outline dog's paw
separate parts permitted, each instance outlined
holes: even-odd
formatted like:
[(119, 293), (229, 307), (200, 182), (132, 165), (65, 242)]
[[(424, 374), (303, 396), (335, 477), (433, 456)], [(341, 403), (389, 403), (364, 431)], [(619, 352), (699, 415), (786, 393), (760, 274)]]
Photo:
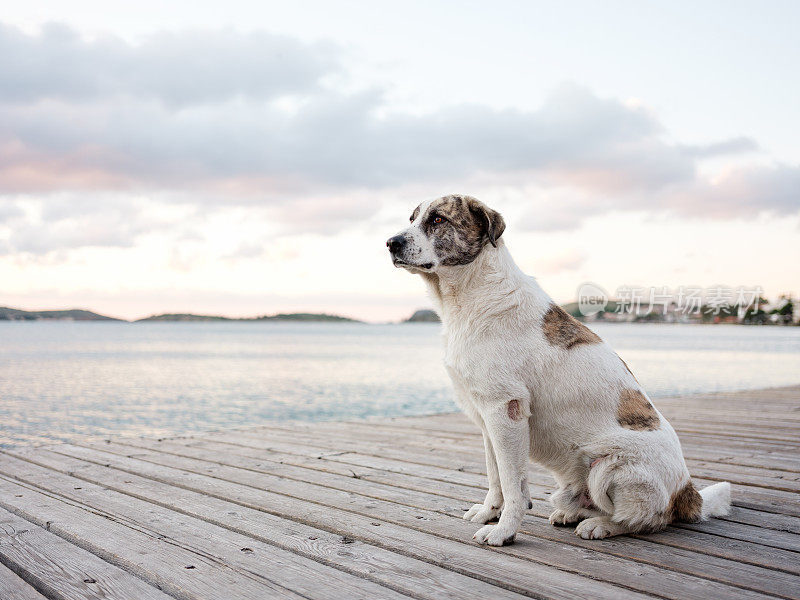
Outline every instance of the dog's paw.
[(478, 523), (486, 523), (494, 519), (498, 518), (501, 512), (501, 508), (489, 507), (483, 504), (476, 504), (463, 515), (463, 519)]
[(602, 539), (610, 536), (615, 535), (613, 523), (611, 523), (607, 517), (596, 517), (583, 520), (577, 526), (574, 533), (584, 539)]
[(501, 525), (486, 525), (477, 531), (472, 538), (480, 544), (487, 544), (493, 546), (502, 546), (511, 544), (515, 541), (516, 532), (508, 529)]
[(564, 526), (576, 523), (581, 519), (579, 515), (574, 513), (567, 513), (560, 509), (556, 509), (549, 517), (549, 522), (555, 526)]

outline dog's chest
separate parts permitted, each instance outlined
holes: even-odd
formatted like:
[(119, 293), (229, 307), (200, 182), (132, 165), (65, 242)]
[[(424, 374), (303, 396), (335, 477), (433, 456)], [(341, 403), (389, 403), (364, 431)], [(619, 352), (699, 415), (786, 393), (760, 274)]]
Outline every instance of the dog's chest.
[(447, 371), (456, 386), (466, 391), (472, 391), (486, 383), (488, 372), (491, 368), (490, 361), (496, 356), (495, 352), (487, 354), (485, 342), (478, 337), (465, 332), (460, 331), (455, 334), (445, 334), (444, 343), (444, 363)]
[(443, 361), (448, 371), (460, 375), (468, 370), (470, 346), (468, 337), (463, 335), (456, 334), (445, 332), (443, 338), (444, 354)]

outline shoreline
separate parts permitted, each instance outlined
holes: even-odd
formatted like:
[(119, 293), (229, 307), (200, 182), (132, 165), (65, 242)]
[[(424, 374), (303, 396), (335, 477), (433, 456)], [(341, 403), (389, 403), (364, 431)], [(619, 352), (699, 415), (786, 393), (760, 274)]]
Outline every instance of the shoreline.
[[(297, 320), (287, 319), (235, 318), (157, 320), (140, 319), (131, 321), (119, 319), (98, 320), (90, 319), (0, 319), (0, 325), (7, 323), (54, 323), (124, 325), (175, 324), (232, 324), (237, 323), (250, 324), (254, 323), (275, 324), (298, 324), (317, 325), (321, 324), (336, 325), (364, 325), (368, 326), (397, 325), (441, 325), (439, 321), (366, 321), (354, 319), (330, 320)], [(655, 321), (585, 321), (580, 322), (590, 327), (596, 325), (670, 326), (693, 327), (733, 327), (751, 329), (793, 329), (800, 328), (800, 322), (793, 324), (765, 323), (741, 323), (723, 322), (719, 323), (703, 322), (677, 322)]]

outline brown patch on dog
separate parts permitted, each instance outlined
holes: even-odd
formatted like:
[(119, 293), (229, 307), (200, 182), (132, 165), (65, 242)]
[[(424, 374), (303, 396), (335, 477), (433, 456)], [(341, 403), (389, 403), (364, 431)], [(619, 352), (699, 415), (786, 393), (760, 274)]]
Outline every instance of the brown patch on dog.
[(641, 431), (652, 431), (658, 429), (660, 425), (659, 416), (652, 405), (640, 391), (632, 389), (623, 389), (620, 395), (620, 400), (617, 411), (617, 420), (621, 426), (632, 430)]
[(507, 410), (509, 418), (513, 420), (519, 420), (522, 416), (522, 412), (520, 407), (519, 400), (514, 399), (508, 402), (507, 406)]
[(497, 247), (497, 241), (502, 235), (506, 227), (504, 219), (500, 213), (490, 208), (475, 198), (470, 196), (461, 197), (465, 203), (467, 208), (472, 215), (476, 217), (481, 227), (492, 246)]
[(673, 495), (670, 501), (669, 510), (673, 521), (692, 522), (696, 522), (701, 519), (702, 505), (703, 499), (690, 480), (686, 485)]
[(566, 312), (555, 303), (551, 303), (550, 307), (544, 316), (542, 326), (545, 337), (551, 345), (569, 349), (577, 345), (601, 343), (601, 339), (592, 331)]

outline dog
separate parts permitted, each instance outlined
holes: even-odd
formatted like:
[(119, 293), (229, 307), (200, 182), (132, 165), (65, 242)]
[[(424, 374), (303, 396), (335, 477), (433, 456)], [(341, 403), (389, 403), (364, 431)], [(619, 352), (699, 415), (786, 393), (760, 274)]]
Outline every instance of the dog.
[(463, 518), (483, 525), (473, 537), (478, 543), (498, 546), (513, 543), (527, 509), (531, 508), (527, 476), (529, 458), (553, 474), (559, 489), (550, 498), (554, 508), (549, 520), (554, 525), (576, 525), (575, 533), (585, 539), (600, 539), (615, 535), (660, 531), (673, 521), (693, 522), (727, 514), (730, 508), (730, 483), (721, 482), (697, 491), (691, 480), (676, 432), (654, 406), (624, 361), (598, 336), (555, 304), (532, 277), (526, 276), (514, 262), (502, 238), (506, 226), (502, 216), (472, 196), (452, 195), (421, 203), (410, 216), (411, 225), (386, 241), (394, 265), (424, 278), (443, 324), (444, 363), (454, 388), (456, 403), (483, 432), (489, 489), (484, 502), (469, 509)]

